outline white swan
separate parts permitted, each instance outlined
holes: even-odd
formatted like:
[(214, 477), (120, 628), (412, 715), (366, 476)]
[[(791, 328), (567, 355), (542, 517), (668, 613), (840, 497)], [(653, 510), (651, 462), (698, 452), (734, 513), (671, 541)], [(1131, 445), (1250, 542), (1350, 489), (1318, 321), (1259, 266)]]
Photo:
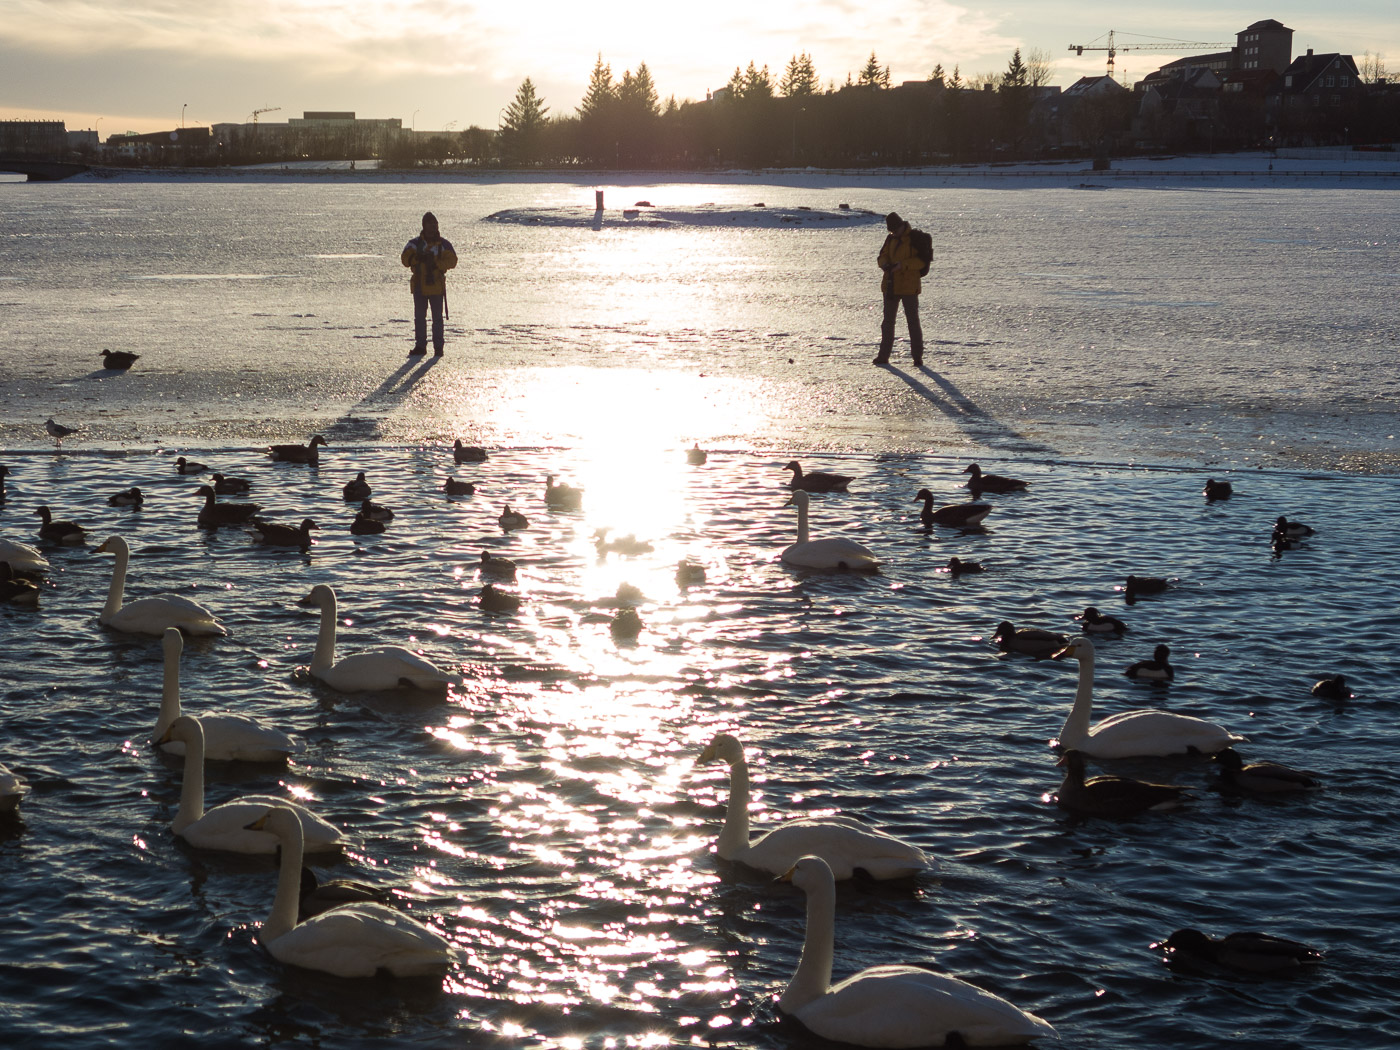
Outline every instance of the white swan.
[(810, 498), (804, 490), (796, 490), (785, 505), (796, 504), (798, 511), (798, 541), (782, 551), (781, 560), (792, 566), (809, 569), (872, 572), (878, 570), (879, 562), (874, 553), (856, 541), (841, 537), (813, 540), (809, 539), (808, 512)]
[(28, 792), (28, 787), (24, 781), (5, 766), (0, 763), (0, 815), (11, 817), (17, 814), (20, 801)]
[(340, 848), (344, 840), (340, 831), (302, 806), (289, 800), (266, 795), (248, 795), (217, 805), (206, 811), (204, 807), (204, 732), (198, 718), (183, 714), (173, 722), (165, 737), (183, 742), (185, 746), (183, 781), (179, 806), (171, 825), (173, 832), (197, 848), (256, 854), (273, 854), (279, 845), (276, 836), (268, 832), (249, 829), (248, 825), (264, 813), (268, 806), (279, 805), (292, 809), (300, 819), (305, 834), (305, 850), (326, 853)]
[(354, 653), (339, 660), (335, 660), (337, 599), (330, 585), (318, 584), (301, 603), (318, 606), (321, 611), (320, 632), (309, 670), (311, 675), (332, 688), (344, 692), (387, 691), (407, 686), (424, 690), (443, 692), (449, 684), (458, 683), (460, 679), (444, 671), (429, 661), (405, 648), (397, 646), (383, 646)]
[(162, 636), (168, 627), (176, 627), (191, 635), (227, 635), (227, 630), (210, 611), (190, 599), (175, 594), (162, 594), (141, 598), (123, 606), (123, 594), (130, 554), (129, 547), (123, 537), (113, 534), (94, 552), (115, 554), (115, 564), (107, 601), (98, 618), (100, 623), (123, 631)]
[(388, 906), (371, 902), (344, 904), (297, 923), (297, 917), (304, 846), (302, 827), (296, 813), (285, 805), (272, 805), (249, 822), (251, 834), (272, 835), (282, 848), (278, 884), (272, 907), (259, 938), (272, 956), (282, 963), (327, 972), (340, 977), (371, 977), (383, 970), (397, 977), (438, 976), (446, 972), (452, 960), (452, 945), (439, 934)]
[(30, 545), (4, 537), (0, 537), (0, 562), (7, 562), (15, 574), (41, 574), (49, 568), (49, 562), (38, 549)]
[[(199, 716), (204, 735), (206, 759), (263, 762), (285, 761), (290, 754), (302, 751), (302, 745), (293, 737), (276, 728), (254, 718), (229, 712), (204, 711)], [(159, 717), (152, 738), (153, 743), (164, 738), (172, 723), (182, 715), (179, 679), (183, 637), (179, 629), (172, 627), (166, 630), (163, 641), (164, 661), (164, 676)], [(181, 740), (169, 739), (161, 747), (165, 752), (184, 756), (186, 746)]]
[(1077, 750), (1097, 758), (1114, 758), (1173, 755), (1194, 751), (1212, 754), (1247, 738), (1233, 734), (1222, 726), (1196, 717), (1154, 709), (1133, 710), (1112, 715), (1091, 727), (1094, 668), (1094, 646), (1086, 636), (1072, 641), (1053, 658), (1058, 659), (1074, 658), (1079, 661), (1079, 682), (1073, 706), (1060, 733), (1059, 743), (1064, 748)]
[(908, 965), (883, 965), (866, 969), (832, 987), (830, 983), (834, 951), (835, 885), (832, 870), (819, 856), (802, 857), (783, 877), (807, 894), (806, 934), (798, 966), (778, 1005), (819, 1037), (860, 1046), (890, 1048), (944, 1046), (956, 1035), (964, 1046), (1020, 1046), (1036, 1038), (1056, 1035), (1050, 1023), (991, 993), (959, 979)]
[(882, 880), (909, 877), (937, 865), (921, 848), (848, 817), (832, 816), (788, 820), (750, 843), (748, 810), (750, 794), (748, 766), (741, 743), (732, 734), (718, 733), (701, 754), (700, 761), (724, 760), (730, 767), (730, 791), (725, 822), (717, 841), (717, 854), (723, 859), (738, 862), (779, 875), (807, 854), (821, 856), (841, 880), (851, 878), (857, 868), (865, 871), (869, 876)]

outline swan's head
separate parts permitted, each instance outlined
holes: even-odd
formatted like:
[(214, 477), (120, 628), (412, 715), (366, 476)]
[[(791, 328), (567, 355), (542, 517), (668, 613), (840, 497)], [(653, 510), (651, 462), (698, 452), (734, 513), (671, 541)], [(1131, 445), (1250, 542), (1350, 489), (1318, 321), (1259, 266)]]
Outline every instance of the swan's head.
[(778, 877), (777, 881), (789, 882), (805, 892), (810, 893), (824, 886), (834, 886), (834, 875), (827, 861), (818, 856), (810, 855), (801, 858), (783, 874)]
[[(95, 549), (94, 553), (109, 553), (118, 555), (130, 552), (127, 542), (119, 535), (114, 535), (107, 538), (100, 546)], [(47, 508), (40, 508), (46, 511)]]
[(783, 506), (795, 505), (804, 510), (808, 508), (810, 501), (809, 494), (804, 490), (797, 488)]
[(187, 748), (197, 747), (202, 751), (204, 744), (204, 732), (201, 723), (197, 717), (190, 715), (182, 715), (173, 721), (160, 739), (156, 741), (157, 746), (173, 741), (179, 741), (185, 744)]
[(245, 826), (247, 830), (265, 831), (280, 837), (293, 837), (301, 828), (300, 821), (297, 815), (290, 807), (279, 805), (271, 805), (254, 820)]
[(918, 501), (931, 501), (933, 497), (932, 493), (926, 488), (922, 488), (916, 493), (915, 500)]
[(744, 761), (744, 754), (743, 747), (739, 740), (731, 734), (722, 732), (715, 735), (701, 753), (700, 758), (701, 762), (723, 761), (731, 766)]
[(318, 584), (313, 587), (309, 594), (300, 600), (299, 604), (316, 606), (322, 608), (329, 606), (333, 607), (336, 600), (335, 594), (331, 586), (327, 584)]
[(1073, 640), (1067, 645), (1052, 655), (1052, 659), (1056, 660), (1075, 659), (1079, 660), (1092, 659), (1094, 652), (1094, 647), (1091, 641), (1086, 637), (1082, 637)]
[(164, 632), (162, 643), (163, 651), (166, 658), (178, 660), (183, 650), (183, 637), (181, 631), (175, 627), (168, 627)]

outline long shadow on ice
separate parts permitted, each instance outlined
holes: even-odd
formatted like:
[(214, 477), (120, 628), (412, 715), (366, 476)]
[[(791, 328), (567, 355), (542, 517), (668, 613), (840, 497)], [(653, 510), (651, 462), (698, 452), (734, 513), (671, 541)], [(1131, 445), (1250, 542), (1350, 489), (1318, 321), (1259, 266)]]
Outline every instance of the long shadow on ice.
[(940, 390), (931, 389), (919, 376), (892, 365), (885, 366), (890, 373), (902, 379), (916, 392), (955, 423), (968, 437), (990, 448), (1008, 451), (1054, 454), (1053, 448), (1027, 438), (1012, 428), (993, 418), (962, 392), (948, 379), (925, 365), (919, 367), (918, 372), (928, 376)]
[[(410, 395), (413, 389), (442, 358), (429, 355), (419, 359), (409, 359), (383, 380), (381, 384), (347, 409), (326, 431), (327, 437), (337, 437), (343, 440), (378, 440), (382, 435), (380, 417), (385, 416)], [(371, 412), (372, 416), (361, 416), (360, 412)]]

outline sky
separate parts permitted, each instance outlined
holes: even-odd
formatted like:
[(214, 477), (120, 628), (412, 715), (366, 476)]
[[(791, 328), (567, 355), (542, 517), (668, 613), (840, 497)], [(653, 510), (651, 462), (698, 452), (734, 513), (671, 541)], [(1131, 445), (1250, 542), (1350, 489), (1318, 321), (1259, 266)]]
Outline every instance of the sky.
[(1185, 0), (1168, 5), (1109, 3), (1098, 0), (1010, 0), (994, 3), (909, 0), (709, 0), (699, 5), (620, 0), (301, 0), (0, 0), (0, 119), (63, 119), (69, 129), (95, 128), (102, 135), (249, 120), (261, 108), (260, 121), (284, 121), (310, 110), (354, 111), (360, 117), (395, 118), (418, 130), (494, 128), (524, 77), (530, 77), (553, 116), (573, 113), (599, 55), (617, 77), (645, 62), (662, 98), (700, 99), (725, 84), (736, 66), (767, 65), (775, 81), (793, 54), (809, 53), (823, 84), (855, 75), (873, 52), (897, 82), (926, 78), (936, 63), (969, 75), (1003, 72), (1015, 48), (1047, 52), (1061, 86), (1105, 71), (1105, 52), (1071, 53), (1070, 44), (1100, 45), (1111, 28), (1118, 36), (1117, 73), (1131, 82), (1189, 51), (1177, 49), (1124, 50), (1127, 46), (1179, 41), (1233, 44), (1234, 34), (1253, 22), (1271, 17), (1294, 29), (1294, 52), (1380, 53), (1400, 77), (1400, 4), (1393, 0), (1336, 0), (1329, 4), (1276, 0), (1260, 6)]

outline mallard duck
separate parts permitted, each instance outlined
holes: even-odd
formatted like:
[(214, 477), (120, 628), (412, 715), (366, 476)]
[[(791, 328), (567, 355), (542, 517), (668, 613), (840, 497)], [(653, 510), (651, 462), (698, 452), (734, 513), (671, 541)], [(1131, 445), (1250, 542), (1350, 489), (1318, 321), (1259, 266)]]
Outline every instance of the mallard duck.
[(972, 574), (984, 572), (985, 568), (980, 562), (972, 561), (963, 561), (955, 556), (950, 558), (943, 570), (954, 576), (959, 576), (965, 574)]
[(846, 492), (853, 478), (831, 472), (815, 471), (805, 474), (799, 462), (793, 459), (783, 468), (794, 473), (787, 487), (796, 490), (819, 493)]
[(999, 649), (1005, 652), (1017, 652), (1026, 654), (1038, 659), (1052, 656), (1068, 643), (1068, 639), (1065, 635), (1037, 628), (1026, 628), (1018, 629), (1009, 621), (1003, 621), (996, 628), (993, 635), (993, 641)]
[(479, 569), (481, 573), (511, 580), (515, 579), (517, 571), (516, 563), (508, 558), (494, 556), (485, 550), (481, 550)]
[(821, 856), (804, 856), (780, 877), (803, 890), (807, 897), (806, 931), (799, 964), (778, 1005), (780, 1010), (823, 1039), (864, 1047), (899, 1048), (938, 1046), (1010, 1046), (1057, 1035), (1049, 1023), (1002, 998), (959, 979), (908, 965), (882, 965), (868, 968), (832, 986), (836, 891), (832, 868)]
[(129, 545), (121, 535), (112, 535), (103, 542), (94, 553), (112, 553), (115, 559), (113, 573), (106, 602), (98, 617), (99, 623), (125, 632), (163, 636), (168, 628), (174, 627), (191, 635), (218, 636), (227, 635), (227, 630), (207, 608), (183, 596), (168, 593), (144, 597), (123, 605), (124, 588), (130, 557)]
[(0, 600), (17, 605), (38, 606), (41, 589), (34, 583), (17, 575), (8, 562), (0, 561)]
[(618, 610), (613, 616), (609, 625), (610, 633), (615, 640), (633, 640), (638, 637), (644, 626), (636, 609), (629, 606)]
[(936, 509), (932, 506), (934, 497), (930, 490), (923, 488), (916, 495), (916, 501), (923, 501), (920, 517), (921, 524), (927, 528), (937, 525), (948, 527), (969, 529), (977, 527), (991, 512), (992, 508), (990, 504), (974, 502), (964, 504), (948, 505)]
[(1151, 944), (1151, 948), (1164, 950), (1164, 962), (1201, 966), (1211, 964), (1253, 973), (1275, 973), (1292, 971), (1320, 964), (1324, 958), (1323, 952), (1302, 943), (1257, 932), (1234, 932), (1216, 940), (1196, 929), (1187, 928), (1175, 931), (1164, 941)]
[(1220, 777), (1222, 786), (1250, 793), (1267, 794), (1288, 793), (1320, 789), (1321, 784), (1314, 776), (1276, 763), (1264, 761), (1245, 764), (1242, 757), (1232, 748), (1226, 748), (1215, 754), (1215, 760), (1220, 767)]
[(346, 904), (373, 903), (392, 905), (394, 898), (392, 893), (387, 889), (347, 879), (337, 879), (321, 882), (310, 867), (302, 865), (298, 891), (297, 921), (302, 922), (314, 915), (318, 915)]
[(215, 529), (222, 526), (243, 525), (253, 519), (261, 509), (260, 504), (244, 503), (219, 503), (216, 498), (215, 489), (208, 484), (200, 486), (195, 493), (204, 497), (205, 502), (197, 516), (198, 527)]
[(49, 506), (40, 506), (33, 512), (43, 520), (37, 534), (43, 539), (54, 544), (79, 545), (85, 542), (85, 529), (71, 521), (54, 519)]
[(1086, 781), (1084, 756), (1079, 750), (1069, 749), (1062, 755), (1057, 764), (1065, 768), (1065, 776), (1057, 794), (1057, 805), (1068, 811), (1083, 816), (1127, 817), (1151, 810), (1176, 809), (1187, 796), (1186, 789), (1175, 785), (1160, 784), (1107, 775), (1096, 776)]
[(1233, 489), (1231, 483), (1227, 481), (1217, 481), (1212, 478), (1208, 478), (1203, 489), (1203, 495), (1209, 501), (1229, 499), (1233, 494)]
[(363, 512), (359, 512), (352, 521), (349, 530), (353, 535), (372, 535), (383, 534), (386, 530), (386, 526), (383, 521), (366, 516)]
[(1095, 607), (1085, 607), (1085, 611), (1074, 618), (1081, 622), (1081, 629), (1086, 633), (1104, 634), (1113, 633), (1120, 634), (1128, 630), (1127, 625), (1118, 618), (1103, 614)]
[(99, 353), (103, 360), (103, 368), (117, 370), (125, 370), (131, 368), (141, 355), (130, 352), (122, 351), (113, 351), (109, 349), (104, 349)]
[(484, 611), (495, 613), (513, 613), (519, 610), (522, 600), (518, 595), (501, 589), (491, 583), (487, 583), (482, 587), (479, 598), (479, 604)]
[(51, 417), (45, 421), (45, 428), (48, 434), (54, 438), (57, 447), (61, 447), (61, 443), (63, 439), (74, 434), (78, 433), (80, 428), (69, 427), (58, 423)]
[(971, 463), (963, 472), (972, 475), (964, 486), (973, 491), (974, 499), (983, 492), (1006, 493), (1028, 489), (1028, 482), (1020, 479), (993, 474), (983, 474), (978, 463)]
[(114, 506), (141, 507), (144, 502), (144, 496), (140, 489), (135, 486), (130, 489), (115, 493), (108, 497), (108, 503)]
[(248, 492), (251, 484), (245, 479), (234, 477), (229, 477), (217, 472), (211, 475), (215, 492), (220, 495), (236, 495)]
[(1124, 590), (1125, 600), (1130, 603), (1142, 596), (1162, 593), (1170, 588), (1170, 582), (1164, 578), (1152, 577), (1142, 577), (1130, 575), (1126, 579)]
[(356, 478), (346, 483), (343, 487), (343, 500), (350, 502), (356, 502), (368, 500), (372, 494), (372, 489), (365, 476), (365, 472), (361, 471), (357, 474)]
[(18, 819), (18, 807), (22, 799), (29, 791), (28, 786), (22, 778), (13, 773), (6, 765), (0, 764), (0, 815), (10, 819)]
[(528, 517), (522, 513), (513, 511), (509, 504), (505, 504), (503, 512), (498, 518), (498, 525), (505, 532), (520, 530), (528, 528), (530, 524)]
[(798, 510), (798, 531), (797, 542), (785, 548), (780, 555), (782, 561), (792, 567), (828, 571), (876, 572), (879, 568), (879, 561), (872, 551), (856, 541), (841, 536), (814, 540), (809, 538), (808, 512), (809, 496), (805, 490), (797, 489), (785, 505), (796, 505)]
[(320, 528), (313, 520), (308, 518), (304, 519), (298, 528), (268, 521), (260, 517), (254, 517), (251, 521), (248, 530), (256, 542), (272, 546), (294, 547), (304, 549), (312, 545), (310, 530)]
[(1273, 530), (1273, 538), (1277, 540), (1294, 540), (1312, 536), (1316, 534), (1316, 530), (1300, 522), (1291, 521), (1284, 516), (1280, 516), (1275, 523)]
[(375, 503), (368, 499), (364, 499), (359, 512), (359, 516), (378, 522), (390, 522), (394, 520), (396, 514), (386, 506)]
[(1126, 668), (1124, 672), (1126, 676), (1133, 679), (1160, 682), (1169, 682), (1174, 680), (1174, 669), (1169, 661), (1170, 649), (1165, 643), (1155, 646), (1152, 658), (1139, 661)]
[(0, 563), (6, 563), (16, 574), (36, 576), (42, 576), (49, 567), (49, 562), (38, 549), (30, 545), (4, 537), (0, 537)]
[(683, 560), (677, 565), (676, 578), (677, 585), (683, 588), (705, 583), (707, 575), (705, 567), (701, 564), (687, 560)]
[(188, 460), (182, 456), (177, 458), (175, 462), (177, 473), (184, 475), (194, 475), (206, 472), (209, 468), (204, 464)]
[(686, 451), (687, 461), (690, 465), (704, 465), (707, 460), (707, 454), (705, 450), (700, 449), (697, 442), (694, 447)]
[(459, 481), (448, 475), (443, 486), (442, 491), (451, 496), (469, 496), (475, 493), (475, 484), (469, 481)]
[(309, 464), (316, 464), (319, 460), (319, 447), (328, 447), (328, 443), (322, 435), (314, 435), (307, 445), (293, 444), (275, 444), (267, 447), (267, 455), (274, 461)]
[(453, 456), (455, 464), (484, 462), (488, 457), (486, 450), (482, 448), (473, 446), (464, 446), (460, 439), (456, 439), (454, 443)]
[(1355, 695), (1347, 685), (1345, 676), (1341, 674), (1334, 674), (1325, 676), (1315, 683), (1310, 690), (1312, 696), (1336, 702), (1343, 702), (1353, 699)]
[(554, 475), (548, 475), (544, 495), (546, 505), (553, 509), (568, 510), (576, 510), (580, 508), (584, 490), (580, 488), (561, 483), (556, 485), (554, 481)]
[(460, 678), (441, 669), (420, 655), (400, 646), (378, 646), (336, 659), (337, 598), (332, 586), (318, 583), (300, 603), (320, 609), (320, 625), (316, 647), (308, 670), (312, 677), (341, 692), (387, 691), (408, 687), (444, 694), (448, 685), (460, 683)]

